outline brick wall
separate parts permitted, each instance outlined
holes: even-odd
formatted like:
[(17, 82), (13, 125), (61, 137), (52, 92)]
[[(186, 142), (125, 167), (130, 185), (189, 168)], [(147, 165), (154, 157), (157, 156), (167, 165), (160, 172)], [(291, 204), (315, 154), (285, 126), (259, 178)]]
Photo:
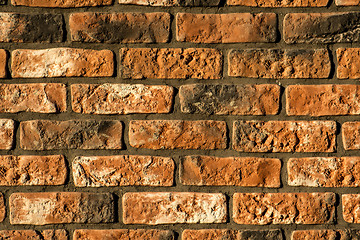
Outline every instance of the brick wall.
[(360, 0), (56, 0), (0, 0), (0, 239), (87, 240), (182, 240), (308, 240), (313, 239), (336, 240), (360, 240), (360, 84)]

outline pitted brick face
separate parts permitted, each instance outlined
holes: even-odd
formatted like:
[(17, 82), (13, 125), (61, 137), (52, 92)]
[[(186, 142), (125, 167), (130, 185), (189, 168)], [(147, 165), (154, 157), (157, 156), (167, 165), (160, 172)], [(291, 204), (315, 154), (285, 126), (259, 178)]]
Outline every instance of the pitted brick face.
[[(226, 2), (230, 5), (248, 6), (255, 7), (323, 7), (327, 6), (329, 0), (290, 0), (292, 1), (286, 0), (229, 0)], [(339, 1), (343, 1), (341, 0), (336, 0)]]
[(174, 240), (175, 237), (172, 231), (164, 230), (159, 230), (147, 229), (149, 230), (141, 229), (132, 230), (120, 229), (110, 229), (100, 230), (82, 229), (78, 229), (80, 230), (75, 230), (73, 240), (84, 240), (113, 239), (123, 239), (146, 240)]
[(111, 5), (113, 1), (114, 0), (35, 0), (37, 1), (31, 0), (11, 0), (12, 5), (22, 6), (37, 7), (58, 8), (64, 8), (81, 7), (102, 6)]

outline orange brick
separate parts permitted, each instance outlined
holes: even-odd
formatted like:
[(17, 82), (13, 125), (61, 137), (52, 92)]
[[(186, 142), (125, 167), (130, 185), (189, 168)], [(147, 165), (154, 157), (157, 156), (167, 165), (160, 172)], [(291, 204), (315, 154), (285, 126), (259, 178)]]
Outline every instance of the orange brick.
[(323, 7), (327, 6), (329, 0), (290, 0), (292, 1), (284, 0), (228, 0), (227, 3), (229, 5), (252, 6), (250, 7)]
[(67, 240), (68, 236), (66, 230), (60, 229), (58, 230), (28, 230), (0, 230), (0, 237), (1, 239), (22, 240)]
[(208, 239), (215, 240), (246, 240), (250, 239), (273, 240), (283, 240), (282, 234), (280, 230), (241, 230), (219, 229), (207, 229), (195, 230), (185, 229), (182, 234), (182, 240), (210, 240)]
[(85, 229), (78, 229), (80, 230), (75, 230), (73, 240), (101, 240), (99, 239), (107, 240), (119, 239), (144, 240), (175, 240), (174, 235), (172, 231), (165, 230), (139, 229), (133, 230), (129, 229), (107, 229), (103, 230)]
[(31, 0), (11, 0), (12, 5), (24, 6), (35, 7), (40, 7), (57, 8), (57, 7), (61, 8), (82, 7), (100, 6), (107, 5), (111, 5), (113, 1), (114, 0), (85, 0), (87, 1), (81, 0), (35, 0), (37, 1)]

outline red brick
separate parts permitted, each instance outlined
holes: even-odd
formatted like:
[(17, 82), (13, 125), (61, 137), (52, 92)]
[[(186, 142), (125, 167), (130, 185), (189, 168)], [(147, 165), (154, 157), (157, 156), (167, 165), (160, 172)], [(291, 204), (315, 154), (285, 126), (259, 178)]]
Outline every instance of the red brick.
[(146, 240), (175, 240), (173, 232), (168, 230), (138, 229), (133, 230), (127, 229), (107, 229), (103, 230), (83, 229), (75, 230), (73, 240), (113, 240), (117, 239)]
[[(292, 232), (291, 239), (292, 240), (312, 240), (310, 239), (319, 240), (333, 240), (340, 239), (338, 235), (342, 233), (342, 231), (330, 230), (300, 230)], [(345, 238), (340, 238), (343, 240), (349, 240), (351, 239)]]
[(129, 130), (129, 142), (132, 147), (140, 148), (159, 149), (225, 149), (227, 145), (226, 131), (226, 123), (222, 121), (193, 121), (171, 120), (135, 120), (130, 121)]
[(265, 240), (283, 240), (282, 234), (280, 230), (241, 230), (219, 229), (209, 229), (193, 230), (185, 229), (182, 234), (182, 240), (240, 240), (248, 240), (252, 239)]
[(6, 70), (7, 72), (7, 53), (4, 49), (0, 49), (0, 78), (5, 78), (7, 75)]
[(233, 127), (233, 149), (242, 152), (334, 152), (336, 148), (336, 122), (332, 121), (235, 121)]
[(238, 224), (262, 225), (271, 224), (324, 224), (333, 223), (335, 216), (335, 207), (336, 199), (334, 193), (235, 193), (233, 197), (233, 219)]
[(176, 17), (176, 23), (177, 41), (185, 42), (206, 43), (227, 43), (250, 42), (275, 42), (277, 38), (277, 17), (275, 13), (261, 13), (257, 14), (245, 13), (215, 14), (202, 14), (178, 13)]
[(182, 161), (180, 167), (180, 179), (181, 183), (186, 185), (211, 186), (222, 186), (226, 185), (231, 186), (256, 187), (280, 187), (280, 179), (281, 161), (278, 159), (241, 157), (232, 157), (224, 158), (205, 156), (186, 156)]
[(0, 119), (0, 149), (4, 149), (8, 150), (12, 149), (14, 143), (15, 135), (15, 123), (13, 120), (7, 119)]
[(37, 83), (35, 84), (0, 84), (0, 112), (3, 113), (34, 112), (41, 113), (51, 113), (66, 112), (66, 87), (64, 84), (48, 83)]
[(355, 150), (360, 149), (360, 122), (345, 122), (342, 126), (342, 140), (345, 150)]
[(143, 113), (168, 113), (171, 111), (173, 104), (174, 91), (173, 87), (162, 85), (123, 84), (76, 84), (71, 85), (72, 107), (73, 111), (78, 113), (95, 114), (120, 114)]
[(24, 6), (35, 7), (41, 7), (58, 8), (56, 7), (62, 8), (81, 7), (100, 6), (107, 5), (111, 5), (113, 1), (114, 0), (61, 0), (35, 0), (37, 1), (31, 0), (11, 0), (12, 5)]
[(287, 87), (286, 92), (286, 110), (288, 115), (306, 115), (315, 116), (338, 115), (360, 115), (360, 103), (359, 99), (360, 93), (360, 85), (292, 85)]
[(236, 77), (259, 78), (279, 78), (286, 79), (309, 78), (328, 78), (331, 70), (331, 64), (328, 50), (322, 49), (254, 49), (247, 49), (245, 50), (232, 50), (228, 56), (228, 75)]
[(173, 161), (171, 158), (151, 156), (113, 156), (87, 157), (83, 156), (81, 157), (76, 157), (72, 163), (74, 182), (75, 186), (82, 187), (118, 186), (140, 186), (172, 186), (175, 166)]
[(342, 212), (344, 220), (349, 223), (360, 223), (360, 211), (359, 213), (360, 205), (360, 194), (343, 194), (342, 197), (342, 208), (343, 212)]
[(184, 49), (176, 48), (134, 48), (130, 49), (126, 48), (122, 48), (120, 51), (120, 59), (119, 63), (120, 77), (125, 78), (141, 79), (148, 78), (162, 79), (175, 78), (182, 79), (186, 78), (207, 79), (217, 79), (221, 78), (223, 60), (221, 51), (215, 49), (205, 48), (188, 48)]
[(72, 223), (109, 223), (114, 221), (114, 200), (111, 194), (71, 192), (31, 192), (27, 193), (12, 193), (9, 199), (10, 207), (10, 224), (21, 224), (42, 225), (49, 224)]
[(336, 5), (339, 6), (359, 6), (360, 4), (360, 0), (335, 0)]
[(7, 230), (0, 230), (0, 237), (1, 239), (20, 240), (67, 240), (68, 236), (66, 230), (60, 229), (58, 230)]
[(360, 69), (359, 65), (360, 53), (360, 48), (338, 48), (336, 51), (338, 64), (337, 71), (337, 77), (340, 79), (356, 79), (360, 78)]
[(11, 69), (12, 67), (12, 77), (17, 78), (31, 78), (54, 77), (101, 77), (112, 76), (114, 72), (114, 54), (109, 50), (94, 50), (86, 49), (64, 48), (55, 48), (51, 49), (46, 49), (36, 50), (22, 49), (14, 50), (12, 53)]
[(292, 1), (284, 0), (233, 0), (227, 0), (227, 4), (230, 5), (250, 6), (253, 7), (323, 7), (327, 6), (329, 0), (290, 0)]
[(44, 120), (33, 120), (31, 121), (25, 121), (20, 123), (20, 147), (26, 150), (39, 150), (62, 149), (122, 149), (122, 126), (121, 122), (113, 120), (95, 121), (97, 120), (74, 120), (66, 121)]
[(176, 193), (156, 192), (143, 192), (139, 193), (134, 192), (130, 193), (126, 193), (123, 197), (123, 222), (126, 224), (145, 224), (149, 225), (183, 223), (225, 223), (227, 215), (226, 204), (226, 200), (224, 194), (213, 193), (194, 193), (180, 192)]

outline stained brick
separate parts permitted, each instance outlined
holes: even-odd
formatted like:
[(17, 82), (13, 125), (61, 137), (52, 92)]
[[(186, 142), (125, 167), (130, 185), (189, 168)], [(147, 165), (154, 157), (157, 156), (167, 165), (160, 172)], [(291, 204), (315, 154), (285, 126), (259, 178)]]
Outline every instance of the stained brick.
[(342, 126), (342, 139), (345, 150), (353, 150), (360, 149), (360, 122), (345, 122)]
[(249, 6), (252, 7), (322, 7), (327, 6), (329, 0), (290, 0), (292, 1), (284, 0), (228, 0), (227, 3), (229, 5)]
[(1, 239), (20, 240), (67, 240), (68, 236), (66, 230), (60, 229), (58, 230), (28, 230), (0, 230), (0, 237)]
[(13, 147), (15, 135), (15, 123), (13, 120), (7, 119), (0, 119), (0, 149), (4, 149), (9, 150)]
[(195, 7), (200, 6), (204, 7), (217, 6), (220, 4), (220, 0), (119, 0), (120, 5), (121, 4), (132, 4), (136, 5), (155, 6), (165, 6), (163, 7), (180, 6), (189, 7), (193, 6)]
[(360, 68), (358, 62), (360, 58), (360, 48), (338, 48), (336, 51), (338, 64), (337, 71), (337, 77), (340, 79), (356, 79), (360, 78)]
[(83, 7), (100, 6), (107, 5), (111, 5), (113, 1), (114, 0), (61, 0), (35, 0), (37, 1), (31, 0), (11, 0), (12, 5), (23, 6), (35, 7), (39, 7), (58, 8), (56, 7), (62, 8)]
[(207, 229), (195, 230), (185, 229), (182, 234), (182, 240), (206, 240), (210, 239), (215, 240), (247, 240), (251, 239), (272, 240), (283, 240), (282, 234), (280, 230), (241, 230), (219, 229)]
[(0, 49), (0, 78), (5, 78), (7, 75), (7, 66), (6, 68), (7, 62), (7, 53), (4, 49)]
[(74, 235), (74, 240), (96, 240), (103, 239), (110, 240), (114, 239), (149, 240), (175, 240), (174, 235), (172, 231), (165, 230), (141, 229), (134, 229), (136, 230), (128, 229), (107, 229), (103, 230), (85, 229), (81, 229), (79, 230), (75, 230)]

